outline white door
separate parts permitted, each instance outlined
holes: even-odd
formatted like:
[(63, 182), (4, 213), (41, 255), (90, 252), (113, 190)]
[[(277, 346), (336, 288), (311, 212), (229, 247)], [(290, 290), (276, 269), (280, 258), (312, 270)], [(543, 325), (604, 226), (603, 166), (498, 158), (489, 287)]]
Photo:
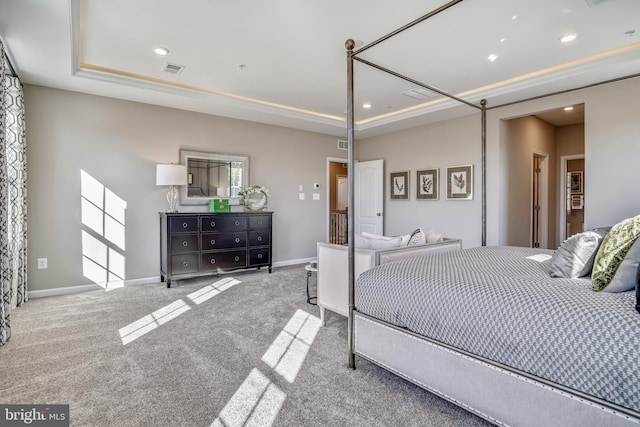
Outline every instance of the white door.
[(359, 162), (355, 163), (354, 180), (355, 191), (354, 194), (354, 202), (355, 206), (354, 215), (354, 233), (358, 234), (362, 232), (366, 232), (383, 235), (383, 202), (384, 198), (383, 179), (383, 160), (373, 160), (375, 161)]

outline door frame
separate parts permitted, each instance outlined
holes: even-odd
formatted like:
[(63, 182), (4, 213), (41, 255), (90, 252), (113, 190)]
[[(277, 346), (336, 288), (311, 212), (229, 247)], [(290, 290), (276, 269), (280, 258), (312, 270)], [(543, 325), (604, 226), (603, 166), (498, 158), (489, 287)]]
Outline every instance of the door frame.
[(548, 248), (549, 238), (548, 240), (549, 228), (549, 161), (550, 157), (549, 154), (538, 150), (532, 150), (531, 159), (531, 166), (530, 175), (531, 179), (530, 188), (530, 233), (529, 231), (530, 241), (529, 246), (532, 247), (533, 243), (533, 193), (534, 156), (541, 157), (540, 166), (540, 198), (544, 203), (541, 204), (541, 209), (539, 215), (540, 248)]
[(576, 154), (572, 155), (565, 155), (560, 157), (560, 165), (559, 194), (559, 202), (557, 234), (557, 243), (558, 248), (567, 237), (566, 222), (566, 216), (567, 212), (566, 205), (566, 184), (567, 164), (568, 160), (574, 160), (585, 159), (585, 154)]

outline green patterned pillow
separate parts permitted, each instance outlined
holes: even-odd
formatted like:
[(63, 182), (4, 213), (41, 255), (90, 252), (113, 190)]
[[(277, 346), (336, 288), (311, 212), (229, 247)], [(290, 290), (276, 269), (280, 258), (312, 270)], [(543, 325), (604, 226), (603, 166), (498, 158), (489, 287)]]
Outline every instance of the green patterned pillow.
[(592, 272), (592, 289), (595, 291), (601, 291), (609, 285), (617, 270), (635, 241), (640, 235), (640, 215), (635, 217), (626, 219), (613, 226), (604, 239), (596, 255)]

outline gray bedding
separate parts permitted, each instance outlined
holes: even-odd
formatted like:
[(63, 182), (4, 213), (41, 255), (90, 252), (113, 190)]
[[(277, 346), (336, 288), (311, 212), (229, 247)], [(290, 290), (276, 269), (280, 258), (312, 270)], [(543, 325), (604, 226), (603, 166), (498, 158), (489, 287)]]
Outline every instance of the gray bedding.
[(640, 315), (635, 310), (635, 292), (614, 293), (592, 292), (589, 278), (573, 279), (551, 278), (549, 274), (549, 261), (540, 262), (526, 258), (535, 254), (549, 254), (553, 251), (514, 247), (481, 247), (406, 259), (378, 266), (361, 274), (355, 285), (355, 304), (358, 311), (378, 319), (452, 346), (630, 409), (640, 412)]

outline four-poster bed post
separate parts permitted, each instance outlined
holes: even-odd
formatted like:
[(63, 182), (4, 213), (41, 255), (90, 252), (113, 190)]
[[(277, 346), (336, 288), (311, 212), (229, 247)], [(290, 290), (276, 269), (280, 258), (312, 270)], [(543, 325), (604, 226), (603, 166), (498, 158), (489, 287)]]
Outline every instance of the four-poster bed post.
[(354, 60), (406, 81), (467, 105), (481, 110), (482, 116), (481, 122), (482, 156), (482, 216), (481, 222), (482, 234), (482, 246), (486, 246), (486, 107), (487, 101), (483, 99), (480, 106), (457, 97), (432, 86), (408, 77), (356, 56), (362, 52), (390, 38), (463, 1), (464, 0), (454, 0), (405, 25), (354, 52), (355, 42), (350, 38), (344, 43), (347, 50), (347, 129), (348, 151), (348, 186), (349, 190), (348, 201), (350, 208), (348, 212), (348, 269), (349, 273), (348, 336), (348, 365), (351, 369), (355, 369), (354, 323), (355, 293), (354, 238), (355, 240), (354, 199), (354, 132), (355, 128), (354, 109)]

